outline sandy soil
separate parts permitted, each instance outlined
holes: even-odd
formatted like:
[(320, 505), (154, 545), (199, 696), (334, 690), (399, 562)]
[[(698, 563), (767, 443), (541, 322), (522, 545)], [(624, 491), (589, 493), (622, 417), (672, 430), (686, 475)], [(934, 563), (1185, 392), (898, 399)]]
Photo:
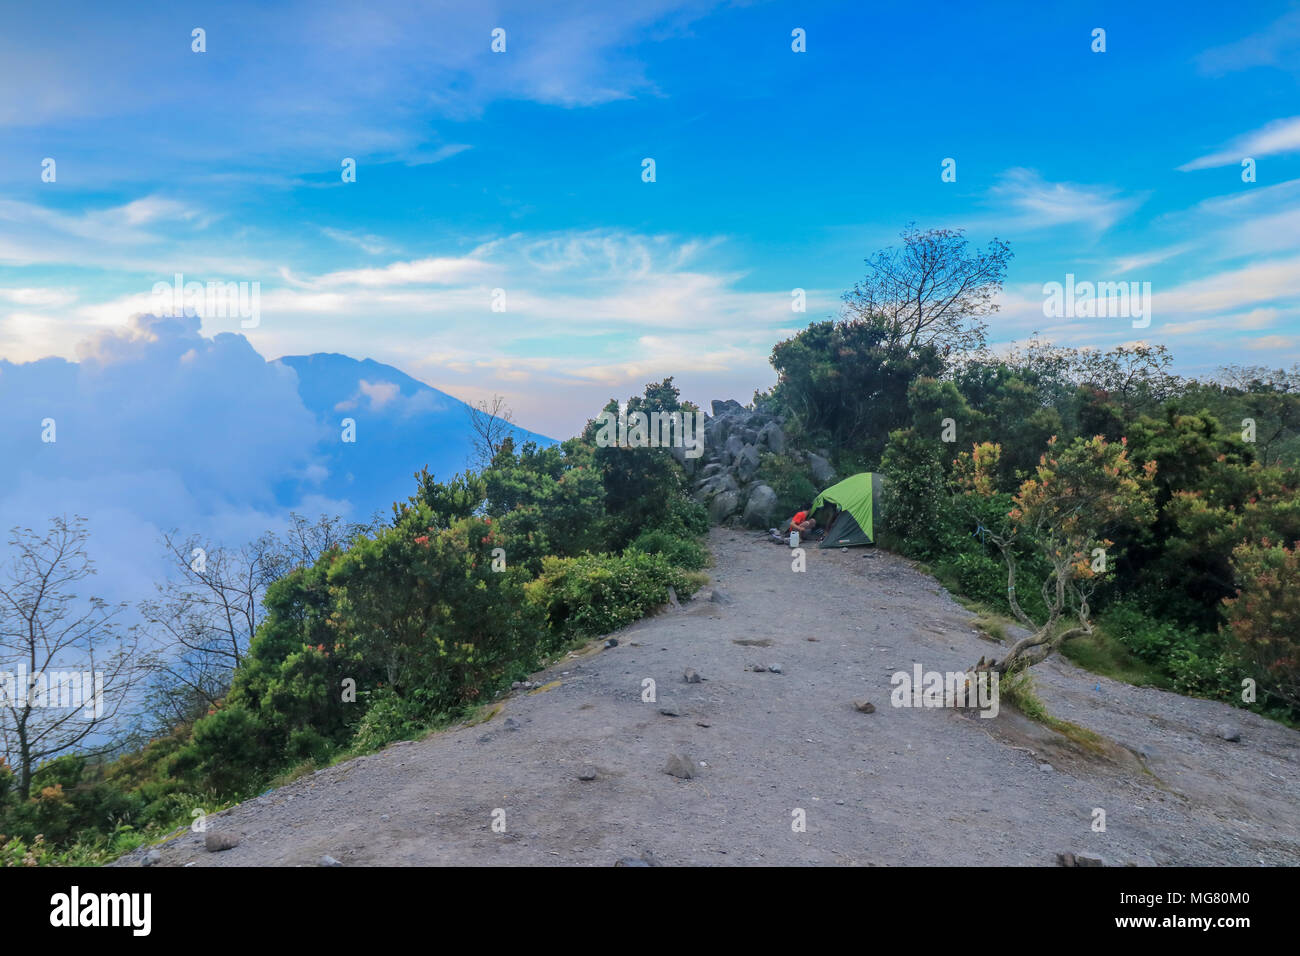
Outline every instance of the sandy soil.
[[(316, 866), (326, 853), (346, 865), (606, 865), (648, 853), (661, 864), (1054, 865), (1061, 851), (1100, 855), (1107, 865), (1300, 864), (1300, 734), (1229, 706), (1109, 681), (1053, 658), (1033, 670), (1048, 709), (1116, 742), (1099, 755), (1005, 708), (994, 720), (954, 710), (890, 707), (890, 675), (899, 670), (961, 670), (999, 649), (971, 629), (971, 617), (936, 582), (896, 556), (872, 549), (807, 552), (807, 572), (793, 573), (790, 550), (749, 532), (712, 531), (713, 583), (693, 601), (620, 631), (615, 649), (596, 643), (536, 676), (547, 688), (511, 694), (493, 718), (329, 768), (209, 818), (209, 828), (241, 837), (235, 849), (208, 854), (199, 834), (187, 833), (161, 846), (162, 866)], [(684, 780), (663, 772), (671, 754), (690, 756), (697, 776)], [(1094, 807), (1106, 810), (1106, 832), (1092, 831)], [(657, 701), (642, 701), (644, 678), (656, 681)], [(1217, 736), (1224, 722), (1240, 731), (1238, 743)], [(863, 698), (876, 704), (875, 713), (859, 713), (852, 703)], [(780, 664), (782, 673), (748, 671), (751, 664)], [(492, 829), (495, 810), (504, 811), (505, 832)], [(682, 680), (687, 667), (706, 678), (697, 684)], [(139, 866), (142, 849), (118, 862)], [(797, 809), (807, 828), (796, 832)]]

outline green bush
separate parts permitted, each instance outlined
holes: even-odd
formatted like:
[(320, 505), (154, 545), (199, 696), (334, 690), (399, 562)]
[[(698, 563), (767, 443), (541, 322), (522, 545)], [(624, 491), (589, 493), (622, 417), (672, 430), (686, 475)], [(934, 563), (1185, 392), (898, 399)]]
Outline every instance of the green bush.
[(673, 588), (679, 596), (688, 596), (699, 586), (686, 572), (675, 566), (662, 554), (629, 551), (623, 555), (586, 555), (575, 558), (549, 558), (545, 560), (542, 575), (525, 587), (529, 600), (543, 610), (552, 629), (576, 637), (595, 636), (616, 630), (639, 619), (669, 600), (668, 589)]
[(937, 553), (943, 515), (948, 499), (940, 442), (919, 436), (909, 429), (892, 433), (882, 459), (881, 467), (885, 480), (882, 492), (883, 529), (881, 541), (892, 549), (916, 557), (927, 558)]
[(1178, 626), (1171, 622), (1154, 620), (1129, 601), (1117, 601), (1104, 610), (1097, 621), (1106, 634), (1116, 639), (1140, 659), (1152, 664), (1171, 679), (1177, 692), (1228, 700), (1233, 698), (1240, 672), (1227, 649), (1221, 636)]
[(660, 529), (650, 529), (641, 533), (625, 550), (625, 554), (632, 551), (662, 555), (674, 566), (688, 570), (698, 570), (707, 566), (709, 559), (706, 549), (694, 539)]
[(671, 496), (665, 507), (662, 517), (648, 528), (660, 530), (686, 537), (698, 537), (708, 533), (710, 524), (707, 507), (682, 494)]
[(352, 742), (352, 749), (359, 752), (368, 752), (379, 749), (394, 741), (415, 738), (428, 727), (434, 715), (424, 694), (416, 694), (406, 698), (399, 697), (390, 690), (386, 689), (374, 694)]
[(950, 577), (959, 593), (973, 599), (1001, 609), (1008, 608), (1006, 597), (1008, 576), (1005, 562), (998, 556), (977, 551), (963, 553), (941, 560), (936, 568), (945, 577)]
[(811, 477), (806, 465), (790, 455), (765, 452), (761, 454), (757, 479), (771, 487), (777, 496), (777, 515), (786, 517), (809, 507), (819, 492)]

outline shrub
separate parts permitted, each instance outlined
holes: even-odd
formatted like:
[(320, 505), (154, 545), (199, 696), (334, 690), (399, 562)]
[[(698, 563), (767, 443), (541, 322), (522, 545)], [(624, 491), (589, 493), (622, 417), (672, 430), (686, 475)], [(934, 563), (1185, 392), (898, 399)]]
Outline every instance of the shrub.
[(625, 550), (625, 554), (631, 551), (662, 555), (673, 566), (689, 570), (700, 570), (708, 564), (709, 557), (707, 551), (695, 540), (660, 529), (651, 529), (641, 533)]
[(939, 443), (919, 436), (910, 429), (893, 432), (882, 459), (881, 469), (886, 479), (882, 490), (883, 542), (893, 549), (912, 556), (926, 558), (936, 553), (941, 524), (940, 518), (947, 500), (946, 484)]
[(1266, 538), (1259, 545), (1244, 543), (1233, 550), (1233, 568), (1242, 586), (1233, 597), (1224, 600), (1229, 632), (1243, 654), (1255, 668), (1264, 690), (1293, 709), (1300, 710), (1300, 591), (1295, 587), (1300, 578), (1300, 545), (1292, 548), (1271, 544)]
[(965, 552), (940, 562), (939, 567), (948, 572), (960, 593), (968, 597), (996, 607), (1006, 606), (1007, 571), (1002, 559), (983, 552)]
[(704, 505), (689, 498), (682, 493), (671, 497), (667, 503), (662, 518), (650, 527), (683, 536), (698, 537), (708, 533), (710, 526), (708, 511)]
[(762, 453), (758, 478), (770, 486), (777, 496), (778, 514), (783, 517), (791, 515), (802, 509), (809, 507), (820, 491), (812, 481), (806, 465), (789, 455), (770, 453)]
[(1158, 671), (1171, 679), (1174, 689), (1181, 693), (1232, 700), (1237, 669), (1223, 641), (1219, 636), (1151, 618), (1130, 601), (1118, 601), (1107, 608), (1098, 616), (1098, 623), (1106, 635), (1117, 640), (1138, 658), (1155, 666)]
[(407, 698), (399, 697), (387, 688), (374, 694), (352, 742), (352, 749), (362, 753), (379, 749), (394, 741), (415, 737), (428, 727), (432, 720), (433, 714), (424, 695), (420, 694)]
[(543, 610), (552, 628), (572, 636), (593, 636), (614, 631), (639, 619), (655, 608), (667, 602), (670, 586), (682, 597), (693, 593), (697, 586), (695, 581), (661, 554), (629, 551), (623, 555), (586, 555), (575, 558), (549, 558), (545, 560), (542, 575), (525, 587), (529, 600)]

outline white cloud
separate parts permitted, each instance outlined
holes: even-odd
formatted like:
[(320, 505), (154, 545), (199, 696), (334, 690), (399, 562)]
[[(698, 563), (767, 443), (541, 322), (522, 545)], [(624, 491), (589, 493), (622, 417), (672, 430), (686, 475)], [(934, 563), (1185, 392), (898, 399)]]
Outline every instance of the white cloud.
[(1238, 40), (1208, 49), (1197, 57), (1197, 65), (1203, 73), (1216, 76), (1257, 66), (1270, 66), (1294, 70), (1300, 61), (1300, 10), (1292, 10), (1270, 23), (1262, 30)]
[(1003, 173), (998, 183), (989, 190), (990, 197), (1014, 210), (1011, 219), (1005, 225), (1010, 228), (1035, 229), (1066, 225), (1083, 225), (1097, 231), (1104, 231), (1139, 205), (1141, 199), (1121, 197), (1114, 187), (1045, 181), (1037, 171), (1021, 168), (1012, 168)]
[(371, 234), (358, 235), (347, 231), (329, 227), (322, 227), (321, 231), (323, 235), (338, 242), (355, 246), (372, 255), (379, 255), (390, 251), (390, 247), (381, 237)]
[(1256, 158), (1300, 151), (1300, 116), (1275, 121), (1259, 129), (1239, 137), (1222, 150), (1198, 158), (1178, 167), (1179, 171), (1191, 171), (1239, 164), (1246, 158)]
[[(199, 335), (197, 320), (135, 316), (122, 326), (95, 334), (79, 345), (80, 363), (51, 359), (25, 364), (0, 363), (0, 526), (40, 526), (49, 516), (81, 514), (90, 519), (92, 553), (100, 569), (96, 586), (125, 599), (144, 598), (159, 568), (159, 536), (162, 530), (211, 531), (237, 544), (282, 521), (290, 506), (304, 501), (283, 496), (316, 465), (320, 426), (299, 398), (294, 370), (264, 361), (241, 336), (227, 335), (211, 339)], [(42, 442), (42, 421), (53, 418), (55, 442)], [(331, 511), (347, 510), (346, 503), (333, 502)]]
[(1182, 255), (1191, 249), (1190, 244), (1155, 249), (1117, 258), (1112, 262), (1111, 267), (1117, 274), (1123, 274), (1161, 264)]
[(450, 284), (478, 279), (491, 272), (490, 265), (480, 260), (472, 258), (432, 257), (408, 262), (395, 262), (385, 267), (341, 271), (327, 274), (317, 278), (315, 285), (326, 286), (355, 285), (373, 287), (420, 284)]
[(18, 305), (51, 308), (63, 307), (77, 301), (77, 293), (64, 289), (26, 287), (20, 288), (11, 287), (9, 288), (0, 288), (0, 297)]
[(362, 397), (368, 400), (368, 408), (373, 411), (380, 409), (388, 405), (400, 396), (400, 386), (394, 383), (382, 382), (373, 383), (361, 379), (358, 384), (358, 391), (352, 398), (336, 403), (335, 408), (341, 411), (357, 408)]

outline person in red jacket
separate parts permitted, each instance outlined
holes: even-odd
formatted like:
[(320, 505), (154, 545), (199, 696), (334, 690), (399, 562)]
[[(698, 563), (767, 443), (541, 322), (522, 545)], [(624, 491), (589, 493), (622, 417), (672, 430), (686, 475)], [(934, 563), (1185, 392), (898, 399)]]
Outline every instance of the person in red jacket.
[(787, 525), (785, 529), (786, 534), (793, 530), (799, 532), (801, 536), (809, 534), (816, 526), (816, 520), (810, 516), (806, 510), (801, 510), (795, 514)]

